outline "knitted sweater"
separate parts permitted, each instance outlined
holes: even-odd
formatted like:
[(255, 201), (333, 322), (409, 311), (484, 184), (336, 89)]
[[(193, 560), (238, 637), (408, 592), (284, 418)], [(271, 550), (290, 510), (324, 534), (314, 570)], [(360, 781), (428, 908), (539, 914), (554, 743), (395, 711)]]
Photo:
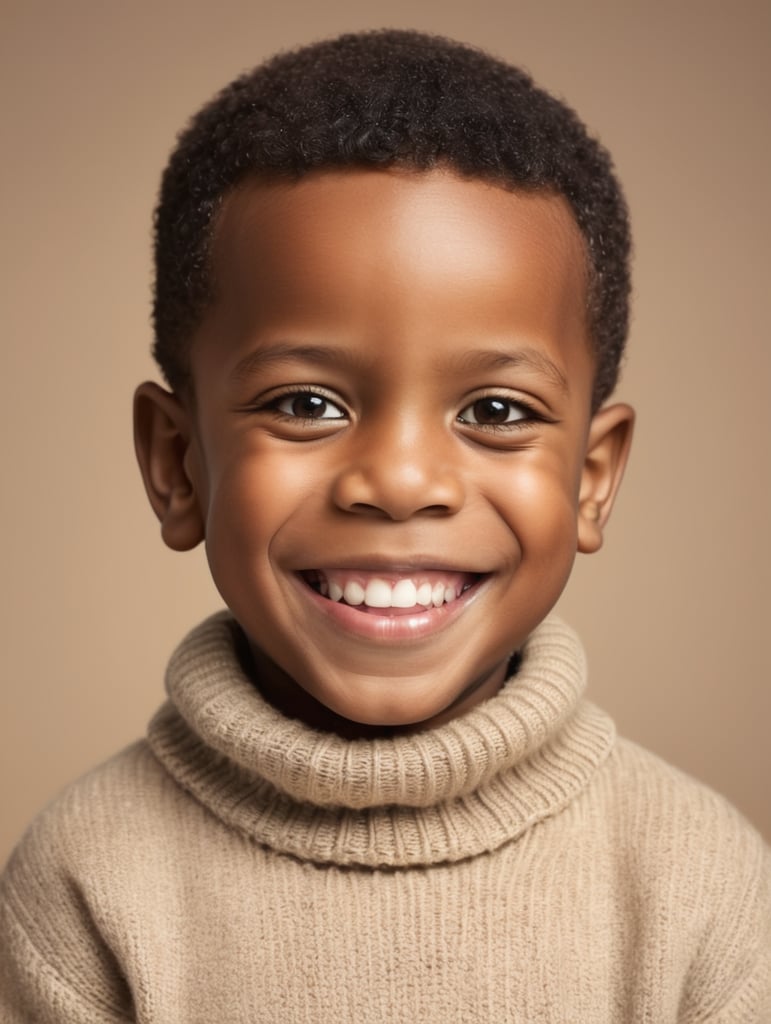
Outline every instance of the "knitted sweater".
[(577, 1022), (769, 1022), (771, 938), (768, 853), (761, 840), (726, 802), (631, 744), (616, 740), (610, 719), (582, 698), (585, 672), (581, 647), (566, 626), (551, 620), (527, 642), (518, 671), (495, 697), (445, 725), (410, 736), (349, 741), (288, 719), (263, 701), (240, 665), (237, 627), (223, 614), (207, 621), (186, 639), (171, 660), (167, 680), (170, 699), (151, 723), (148, 737), (71, 787), (36, 821), (7, 866), (0, 891), (0, 1020), (5, 1024), (92, 1024), (134, 1021), (160, 1024), (367, 1022)]

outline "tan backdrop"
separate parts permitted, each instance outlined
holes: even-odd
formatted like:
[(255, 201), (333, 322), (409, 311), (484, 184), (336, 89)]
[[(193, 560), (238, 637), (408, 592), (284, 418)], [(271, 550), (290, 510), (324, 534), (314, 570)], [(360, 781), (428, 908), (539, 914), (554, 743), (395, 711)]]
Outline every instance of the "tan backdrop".
[(5, 0), (2, 37), (2, 285), (4, 300), (1, 368), (3, 595), (0, 861), (32, 815), (65, 783), (139, 734), (162, 696), (163, 663), (181, 634), (218, 603), (201, 554), (175, 555), (164, 549), (139, 484), (130, 439), (130, 400), (134, 383), (154, 374), (149, 356), (150, 216), (160, 170), (182, 121), (220, 85), (276, 49), (347, 29), (391, 25), (427, 28), (479, 44), (529, 68), (540, 82), (570, 101), (613, 151), (628, 194), (636, 231), (636, 305), (630, 357), (620, 395), (639, 407), (635, 453), (603, 553), (579, 561), (561, 610), (582, 631), (590, 653), (592, 696), (614, 713), (622, 731), (725, 793), (771, 838), (769, 710), (771, 347), (768, 338), (769, 315), (771, 7), (766, 0), (553, 3), (545, 0), (306, 2), (45, 2)]

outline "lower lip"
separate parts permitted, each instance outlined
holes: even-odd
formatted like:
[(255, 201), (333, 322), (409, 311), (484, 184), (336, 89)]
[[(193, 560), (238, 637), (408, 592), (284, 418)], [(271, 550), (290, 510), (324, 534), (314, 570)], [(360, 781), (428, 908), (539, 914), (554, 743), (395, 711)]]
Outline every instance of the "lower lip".
[(336, 602), (322, 596), (298, 577), (297, 584), (308, 601), (339, 629), (359, 637), (370, 640), (401, 642), (424, 639), (452, 624), (474, 601), (485, 583), (484, 579), (476, 583), (453, 601), (438, 607), (421, 608), (412, 613), (400, 609), (398, 614), (389, 615), (379, 614), (371, 609), (363, 611), (342, 602)]

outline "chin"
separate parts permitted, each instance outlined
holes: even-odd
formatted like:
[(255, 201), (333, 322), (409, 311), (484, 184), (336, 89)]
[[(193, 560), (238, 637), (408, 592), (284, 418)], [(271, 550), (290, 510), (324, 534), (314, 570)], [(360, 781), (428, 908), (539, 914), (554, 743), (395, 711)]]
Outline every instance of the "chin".
[(331, 702), (326, 705), (334, 714), (355, 726), (360, 726), (371, 729), (408, 730), (430, 727), (443, 719), (452, 717), (453, 699), (443, 702), (437, 702), (435, 696), (421, 701), (413, 691), (410, 701), (384, 701), (376, 699), (371, 701), (339, 701)]

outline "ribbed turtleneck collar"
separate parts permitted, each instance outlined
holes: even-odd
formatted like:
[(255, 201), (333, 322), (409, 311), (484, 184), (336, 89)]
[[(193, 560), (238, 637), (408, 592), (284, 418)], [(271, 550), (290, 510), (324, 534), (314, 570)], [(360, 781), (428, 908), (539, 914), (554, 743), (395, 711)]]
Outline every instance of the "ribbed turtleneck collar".
[(318, 863), (393, 867), (455, 861), (494, 849), (567, 805), (586, 785), (613, 745), (614, 727), (605, 714), (582, 700), (586, 662), (574, 632), (557, 620), (548, 620), (535, 631), (523, 649), (519, 670), (494, 697), (444, 725), (408, 736), (353, 741), (315, 730), (278, 712), (262, 698), (242, 668), (237, 652), (237, 626), (226, 613), (207, 619), (184, 640), (171, 659), (167, 674), (168, 700), (149, 725), (150, 748), (175, 780), (224, 822), (275, 850)]

